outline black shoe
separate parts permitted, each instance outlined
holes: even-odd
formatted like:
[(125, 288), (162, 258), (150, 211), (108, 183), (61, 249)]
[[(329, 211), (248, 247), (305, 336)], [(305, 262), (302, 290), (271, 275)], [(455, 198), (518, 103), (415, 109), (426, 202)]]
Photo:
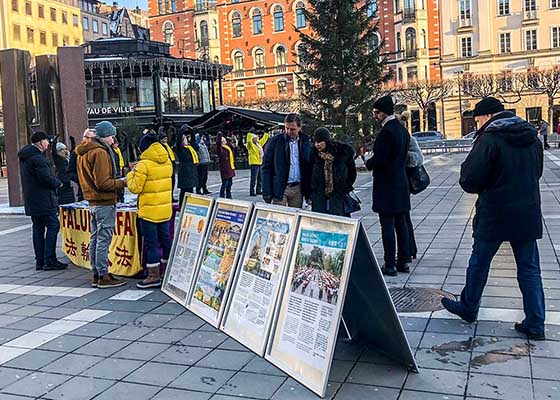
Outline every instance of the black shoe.
[(408, 273), (410, 272), (410, 268), (408, 263), (403, 263), (405, 264), (397, 264), (396, 268), (398, 272), (404, 273)]
[(521, 323), (515, 323), (514, 327), (516, 331), (526, 335), (528, 339), (538, 341), (546, 340), (546, 338), (544, 332), (542, 333), (536, 333), (529, 331), (527, 327)]
[(47, 271), (52, 270), (62, 270), (67, 268), (67, 264), (59, 262), (60, 261), (55, 261), (55, 262), (48, 264), (46, 264), (43, 268), (43, 270)]
[(395, 266), (388, 266), (384, 265), (381, 269), (383, 275), (392, 276), (394, 276), (393, 277), (398, 275), (397, 268), (396, 270)]
[(43, 270), (44, 268), (44, 264), (42, 263), (36, 263), (36, 270)]
[(454, 301), (448, 298), (441, 298), (441, 303), (446, 310), (451, 313), (458, 316), (465, 321), (469, 323), (475, 322), (477, 318), (476, 314), (474, 315), (470, 313), (465, 312), (462, 305), (459, 301)]
[(262, 191), (258, 191), (257, 190), (256, 195), (262, 195)]
[(207, 190), (206, 190), (202, 193), (205, 195), (208, 195), (213, 193)]

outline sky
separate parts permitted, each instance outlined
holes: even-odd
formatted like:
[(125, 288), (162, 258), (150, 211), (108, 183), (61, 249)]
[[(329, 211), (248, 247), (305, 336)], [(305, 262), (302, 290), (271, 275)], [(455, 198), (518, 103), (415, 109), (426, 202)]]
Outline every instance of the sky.
[[(138, 5), (141, 9), (147, 10), (148, 6), (147, 7), (148, 0), (115, 0), (118, 2), (119, 6), (124, 6), (128, 8), (134, 8)], [(113, 2), (113, 0), (104, 0), (105, 3), (111, 5)]]

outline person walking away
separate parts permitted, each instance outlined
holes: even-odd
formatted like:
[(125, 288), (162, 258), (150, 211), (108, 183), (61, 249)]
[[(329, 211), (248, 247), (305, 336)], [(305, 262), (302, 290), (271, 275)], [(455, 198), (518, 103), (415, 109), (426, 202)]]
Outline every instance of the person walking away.
[(311, 152), (310, 162), (311, 168), (311, 201), (312, 211), (334, 215), (351, 216), (344, 211), (345, 198), (353, 189), (353, 185), (357, 177), (357, 173), (354, 158), (354, 152), (352, 148), (346, 144), (331, 140), (331, 134), (327, 128), (322, 127), (315, 130), (314, 135), (314, 141), (315, 145)]
[(249, 131), (246, 138), (246, 146), (248, 153), (248, 159), (251, 173), (250, 184), (250, 196), (252, 197), (262, 194), (262, 173), (261, 169), (264, 156), (264, 151), (263, 149), (264, 145), (268, 140), (268, 134), (263, 135), (263, 137), (259, 139), (259, 137)]
[(56, 250), (57, 238), (60, 228), (58, 213), (58, 204), (56, 190), (62, 186), (62, 182), (53, 175), (50, 164), (45, 154), (49, 146), (49, 136), (43, 132), (35, 132), (31, 137), (31, 143), (20, 149), (18, 154), (24, 201), (25, 214), (31, 217), (33, 230), (33, 245), (37, 270), (61, 270), (66, 268), (67, 264), (58, 261), (56, 257)]
[(179, 203), (181, 207), (184, 200), (185, 193), (194, 193), (194, 188), (198, 186), (198, 175), (197, 166), (199, 162), (198, 154), (194, 144), (194, 131), (187, 125), (183, 125), (180, 129), (175, 148), (177, 158), (179, 162), (178, 181), (178, 186), (180, 190), (180, 196)]
[(543, 139), (544, 149), (545, 150), (551, 149), (548, 143), (549, 128), (549, 124), (546, 121), (542, 120), (541, 120), (539, 128), (539, 133)]
[(476, 104), (473, 114), (478, 127), (473, 148), (461, 166), (460, 184), (465, 192), (478, 195), (473, 223), (473, 248), (466, 274), (466, 282), (458, 301), (442, 299), (443, 306), (450, 312), (471, 323), (476, 320), (484, 288), (486, 284), (492, 260), (503, 242), (510, 242), (517, 267), (517, 279), (522, 294), (525, 319), (513, 326), (517, 331), (527, 335), (531, 340), (544, 340), (545, 304), (537, 242), (543, 235), (541, 204), (539, 183), (543, 170), (543, 147), (538, 139), (536, 129), (526, 121), (507, 111), (499, 100), (489, 96)]
[[(147, 263), (148, 277), (135, 285), (140, 289), (156, 288), (161, 286), (160, 265), (164, 271), (167, 265), (171, 247), (170, 228), (170, 220), (172, 216), (172, 181), (173, 167), (166, 148), (155, 135), (147, 135), (142, 138), (139, 146), (141, 153), (140, 160), (133, 170), (127, 174), (127, 184), (130, 191), (138, 195), (138, 214), (144, 245), (147, 250)], [(162, 250), (161, 259), (159, 251), (160, 246)]]
[(204, 134), (197, 133), (195, 136), (195, 143), (198, 147), (197, 153), (198, 155), (199, 161), (197, 165), (197, 171), (198, 179), (197, 194), (206, 195), (211, 194), (207, 187), (208, 175), (208, 167), (211, 161), (208, 146), (210, 139), (208, 133)]
[(220, 174), (222, 183), (220, 190), (220, 197), (225, 198), (233, 198), (231, 193), (233, 178), (235, 175), (235, 160), (233, 151), (227, 140), (220, 131), (217, 136), (216, 141), (216, 149), (218, 157)]
[(55, 166), (56, 175), (58, 179), (63, 185), (57, 190), (58, 205), (62, 205), (74, 203), (76, 201), (70, 175), (67, 171), (69, 163), (70, 153), (64, 143), (58, 142), (54, 148), (56, 151), (52, 153)]
[(309, 168), (311, 149), (310, 137), (301, 132), (302, 122), (299, 114), (291, 113), (286, 116), (284, 121), (285, 133), (277, 135), (270, 139), (267, 144), (262, 168), (263, 186), (263, 200), (268, 203), (298, 208), (302, 208), (304, 198), (309, 198), (310, 192), (311, 169)]
[(383, 96), (374, 103), (375, 117), (380, 123), (382, 127), (375, 140), (373, 150), (373, 155), (365, 164), (367, 169), (373, 172), (373, 190), (372, 207), (373, 211), (379, 214), (384, 252), (384, 260), (385, 264), (382, 269), (383, 275), (395, 276), (400, 272), (408, 272), (409, 250), (409, 236), (407, 220), (407, 214), (410, 210), (410, 196), (406, 169), (410, 136), (406, 129), (397, 119), (394, 114), (394, 104), (391, 96)]
[[(424, 161), (424, 157), (421, 148), (420, 148), (416, 139), (414, 136), (410, 136), (410, 140), (408, 152), (407, 169), (417, 168), (423, 165)], [(409, 210), (406, 214), (406, 221), (408, 229), (409, 237), (409, 251), (407, 260), (407, 264), (403, 265), (402, 268), (402, 272), (409, 272), (409, 268), (408, 263), (411, 263), (413, 259), (417, 259), (417, 246), (414, 233), (414, 229)]]
[(78, 175), (85, 199), (89, 202), (91, 218), (91, 233), (89, 249), (92, 272), (92, 287), (103, 288), (119, 287), (125, 285), (127, 281), (113, 277), (108, 271), (108, 255), (115, 225), (116, 213), (116, 206), (119, 194), (126, 187), (126, 179), (118, 179), (118, 167), (112, 154), (111, 146), (116, 132), (115, 128), (109, 121), (102, 121), (95, 125), (95, 137), (90, 131), (86, 131), (84, 141), (75, 149), (78, 156)]

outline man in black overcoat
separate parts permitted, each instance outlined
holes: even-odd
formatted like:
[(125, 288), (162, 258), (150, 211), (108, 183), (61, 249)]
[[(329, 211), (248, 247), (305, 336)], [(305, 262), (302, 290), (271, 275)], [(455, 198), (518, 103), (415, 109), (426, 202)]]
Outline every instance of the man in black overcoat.
[(391, 96), (386, 96), (377, 100), (374, 105), (375, 117), (380, 123), (382, 127), (375, 140), (373, 157), (366, 161), (366, 167), (373, 173), (373, 211), (379, 214), (384, 252), (384, 260), (385, 264), (382, 269), (383, 275), (396, 276), (398, 272), (409, 272), (410, 253), (409, 244), (409, 235), (406, 216), (411, 207), (408, 181), (406, 171), (408, 151), (410, 137), (406, 129), (397, 119), (394, 114), (394, 104)]

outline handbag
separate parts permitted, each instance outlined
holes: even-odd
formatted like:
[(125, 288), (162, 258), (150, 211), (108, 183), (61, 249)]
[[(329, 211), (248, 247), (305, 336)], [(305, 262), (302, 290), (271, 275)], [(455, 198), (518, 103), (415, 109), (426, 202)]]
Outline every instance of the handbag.
[(407, 175), (409, 186), (410, 193), (415, 195), (420, 193), (426, 189), (430, 183), (430, 178), (426, 170), (423, 165), (419, 165), (421, 166), (415, 167), (407, 168)]
[(345, 195), (343, 206), (345, 215), (346, 214), (350, 214), (361, 210), (361, 202), (357, 195), (356, 195), (353, 191)]

